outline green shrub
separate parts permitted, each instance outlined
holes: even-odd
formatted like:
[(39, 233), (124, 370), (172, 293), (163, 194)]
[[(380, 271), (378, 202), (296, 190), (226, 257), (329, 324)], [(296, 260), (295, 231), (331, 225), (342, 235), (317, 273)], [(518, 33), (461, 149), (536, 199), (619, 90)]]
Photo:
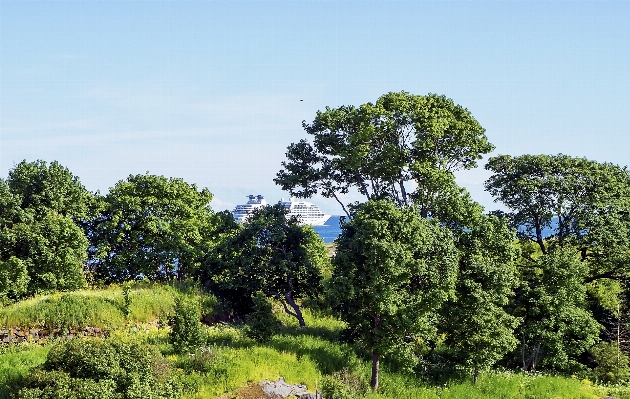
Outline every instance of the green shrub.
[(627, 381), (630, 376), (630, 371), (628, 362), (628, 358), (617, 346), (612, 343), (606, 342), (600, 342), (592, 348), (590, 351), (597, 365), (592, 372), (595, 378), (601, 381), (616, 383)]
[(27, 377), (27, 383), (30, 387), (21, 389), (18, 394), (18, 399), (40, 399), (57, 398), (80, 399), (103, 398), (123, 398), (121, 394), (116, 392), (116, 383), (110, 379), (97, 380), (73, 378), (66, 372), (58, 371), (45, 372), (41, 370), (38, 370)]
[(262, 292), (257, 292), (252, 298), (254, 305), (254, 311), (248, 315), (247, 320), (248, 325), (245, 332), (248, 337), (262, 343), (270, 341), (272, 337), (277, 331), (278, 327), (278, 323), (272, 311), (272, 306)]
[(368, 384), (357, 376), (349, 372), (348, 368), (334, 373), (330, 376), (325, 376), (322, 380), (322, 397), (329, 399), (352, 399), (365, 397), (369, 390)]
[(201, 321), (201, 312), (199, 300), (195, 297), (181, 295), (175, 299), (175, 314), (169, 318), (169, 326), (172, 328), (169, 336), (170, 341), (176, 352), (180, 353), (188, 351), (194, 351), (205, 343)]
[(216, 363), (221, 363), (217, 359), (216, 350), (211, 347), (202, 347), (193, 354), (188, 354), (188, 356), (183, 357), (177, 362), (176, 366), (188, 371), (195, 371), (203, 373), (207, 373), (215, 370)]
[(173, 381), (169, 380), (170, 370), (164, 370), (164, 360), (156, 348), (136, 342), (129, 343), (110, 339), (75, 339), (55, 345), (50, 351), (43, 365), (24, 378), (18, 397), (22, 399), (74, 398), (78, 399), (99, 398), (146, 398), (163, 399), (179, 397), (182, 392)]

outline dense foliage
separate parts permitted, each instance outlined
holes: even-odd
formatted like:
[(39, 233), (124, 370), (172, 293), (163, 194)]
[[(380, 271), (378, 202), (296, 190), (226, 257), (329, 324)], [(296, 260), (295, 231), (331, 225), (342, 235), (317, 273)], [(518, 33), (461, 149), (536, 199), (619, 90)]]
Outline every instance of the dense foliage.
[(163, 399), (180, 397), (182, 392), (178, 386), (169, 380), (170, 368), (156, 348), (136, 342), (130, 343), (115, 340), (89, 339), (78, 339), (58, 344), (51, 349), (44, 364), (26, 377), (18, 394), (19, 399), (72, 398), (78, 399), (103, 398), (117, 398), (121, 399), (144, 398)]
[(331, 284), (336, 306), (343, 320), (347, 321), (350, 337), (372, 354), (373, 366), (371, 386), (375, 391), (378, 387), (379, 358), (408, 352), (408, 346), (433, 337), (436, 332), (433, 313), (453, 294), (457, 272), (458, 257), (451, 234), (436, 222), (421, 218), (418, 211), (412, 208), (399, 209), (393, 203), (385, 201), (367, 201), (353, 216), (352, 220), (342, 226), (342, 233), (339, 239)]
[(90, 260), (90, 267), (99, 279), (118, 282), (145, 277), (155, 280), (164, 280), (175, 278), (181, 280), (191, 275), (199, 266), (209, 244), (208, 239), (212, 233), (213, 215), (209, 205), (213, 195), (206, 189), (198, 190), (196, 186), (185, 183), (184, 180), (146, 174), (130, 176), (125, 181), (119, 181), (101, 201), (102, 206), (91, 227), (90, 238), (92, 242), (92, 256)]
[(390, 199), (399, 205), (409, 205), (413, 203), (420, 207), (423, 216), (447, 209), (451, 201), (457, 200), (461, 193), (453, 174), (457, 170), (475, 168), (477, 160), (494, 149), (485, 136), (485, 131), (467, 110), (446, 97), (432, 94), (421, 96), (402, 92), (384, 94), (373, 104), (369, 102), (358, 107), (346, 106), (317, 112), (315, 119), (311, 124), (303, 123), (304, 130), (314, 139), (312, 143), (305, 140), (290, 145), (287, 150), (288, 161), (282, 163), (284, 168), (277, 173), (276, 183), (298, 197), (309, 197), (318, 193), (326, 197), (336, 199), (350, 217), (349, 211), (341, 201), (340, 194), (345, 194), (354, 189), (369, 199)]
[(79, 225), (87, 218), (91, 195), (68, 169), (53, 161), (50, 165), (43, 161), (29, 162), (24, 161), (12, 168), (6, 181), (0, 181), (0, 295), (13, 299), (32, 294), (82, 288), (86, 283), (83, 263), (86, 259), (88, 241)]
[(262, 292), (266, 295), (277, 299), (282, 303), (286, 311), (296, 317), (301, 325), (305, 324), (298, 303), (294, 300), (321, 292), (322, 271), (329, 268), (329, 260), (321, 239), (310, 226), (303, 226), (294, 218), (287, 219), (287, 211), (281, 204), (256, 209), (243, 226), (232, 226), (232, 233), (227, 235), (227, 239), (216, 248), (217, 254), (207, 262), (202, 279), (206, 285), (226, 301), (236, 314), (249, 312), (253, 307), (252, 296), (257, 292)]

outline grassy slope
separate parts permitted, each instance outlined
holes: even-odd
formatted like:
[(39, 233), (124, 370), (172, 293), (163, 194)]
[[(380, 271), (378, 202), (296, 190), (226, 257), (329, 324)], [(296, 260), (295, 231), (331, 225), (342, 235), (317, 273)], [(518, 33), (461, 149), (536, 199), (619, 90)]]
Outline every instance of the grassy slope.
[[(356, 349), (351, 346), (337, 343), (335, 339), (343, 324), (336, 319), (314, 314), (305, 308), (306, 329), (299, 329), (294, 319), (282, 313), (277, 314), (285, 326), (269, 343), (262, 345), (245, 338), (239, 326), (217, 326), (208, 328), (208, 350), (195, 356), (174, 354), (168, 342), (168, 330), (154, 325), (149, 328), (137, 328), (139, 323), (150, 322), (172, 311), (174, 288), (162, 286), (132, 288), (131, 296), (130, 317), (124, 318), (122, 292), (120, 286), (98, 291), (81, 291), (74, 293), (35, 298), (0, 310), (0, 322), (4, 326), (38, 327), (44, 321), (68, 326), (72, 323), (114, 329), (113, 336), (135, 339), (158, 345), (167, 358), (175, 364), (185, 382), (197, 391), (185, 395), (188, 399), (215, 398), (227, 392), (234, 392), (250, 383), (282, 376), (289, 382), (306, 384), (311, 390), (320, 385), (323, 377), (337, 371), (348, 370), (348, 374), (364, 385), (369, 380), (370, 364), (357, 355)], [(459, 382), (440, 387), (426, 386), (411, 376), (385, 371), (381, 375), (381, 391), (377, 394), (367, 394), (369, 398), (563, 398), (598, 398), (608, 394), (624, 399), (630, 399), (629, 388), (605, 388), (594, 386), (589, 382), (570, 378), (503, 373), (490, 373), (482, 375), (477, 385)], [(49, 347), (30, 344), (1, 348), (0, 353), (0, 398), (8, 397), (8, 388), (16, 379), (44, 361)]]

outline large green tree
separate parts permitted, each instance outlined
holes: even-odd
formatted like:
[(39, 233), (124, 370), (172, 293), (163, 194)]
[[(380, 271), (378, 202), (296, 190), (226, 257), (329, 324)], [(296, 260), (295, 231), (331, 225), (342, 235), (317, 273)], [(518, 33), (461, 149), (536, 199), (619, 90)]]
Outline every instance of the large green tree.
[(336, 308), (348, 326), (349, 332), (359, 345), (372, 353), (372, 375), (371, 386), (375, 391), (378, 387), (379, 364), (382, 357), (392, 355), (422, 338), (427, 338), (435, 335), (436, 327), (432, 321), (438, 308), (452, 295), (456, 280), (458, 256), (451, 233), (435, 220), (422, 219), (416, 208), (399, 208), (392, 202), (370, 200), (358, 208), (351, 221), (342, 226), (342, 233), (338, 240), (331, 285)]
[(350, 217), (349, 210), (340, 196), (354, 189), (369, 199), (389, 199), (399, 205), (418, 204), (424, 217), (446, 212), (467, 195), (455, 182), (453, 173), (458, 170), (474, 168), (477, 160), (494, 149), (485, 136), (485, 131), (467, 110), (446, 97), (433, 94), (422, 96), (401, 92), (382, 95), (375, 104), (367, 103), (358, 107), (344, 106), (318, 111), (312, 124), (303, 123), (304, 130), (312, 137), (312, 142), (305, 140), (290, 145), (287, 150), (287, 161), (282, 163), (284, 169), (278, 172), (275, 182), (295, 196), (306, 197), (319, 193), (325, 197), (336, 199)]
[(22, 161), (10, 171), (6, 182), (11, 193), (17, 196), (20, 208), (29, 210), (36, 219), (42, 219), (48, 212), (53, 211), (60, 215), (70, 217), (76, 221), (89, 216), (89, 205), (93, 200), (93, 196), (80, 182), (79, 178), (71, 173), (69, 169), (54, 161), (49, 164), (41, 160), (33, 162)]
[(460, 251), (459, 269), (454, 298), (446, 302), (441, 311), (442, 320), (439, 329), (444, 337), (444, 345), (448, 348), (449, 360), (460, 366), (472, 371), (475, 383), (480, 370), (487, 370), (516, 347), (518, 341), (515, 337), (514, 331), (519, 321), (504, 309), (513, 300), (514, 290), (518, 283), (518, 278), (515, 263), (518, 252), (514, 243), (514, 234), (505, 221), (492, 216), (481, 216), (472, 229), (464, 231), (458, 238), (457, 246)]
[(0, 273), (6, 289), (0, 290), (11, 296), (18, 297), (22, 295), (80, 288), (85, 285), (84, 265), (88, 243), (84, 233), (80, 227), (89, 217), (90, 205), (93, 201), (93, 197), (81, 184), (78, 178), (67, 169), (56, 162), (48, 164), (43, 161), (28, 162), (22, 161), (11, 170), (6, 181), (0, 181), (0, 263), (5, 271)]
[(92, 226), (90, 267), (98, 277), (106, 281), (123, 281), (145, 277), (153, 280), (181, 279), (191, 276), (201, 263), (212, 244), (211, 239), (215, 218), (209, 204), (213, 195), (206, 189), (198, 189), (196, 185), (186, 183), (182, 179), (147, 174), (143, 175), (131, 175), (125, 180), (120, 181), (102, 198), (100, 214)]
[(296, 299), (320, 293), (322, 270), (329, 268), (329, 259), (322, 240), (310, 226), (301, 226), (296, 218), (287, 218), (287, 210), (280, 204), (258, 208), (247, 220), (243, 226), (232, 227), (232, 231), (217, 249), (216, 254), (209, 258), (204, 280), (207, 285), (236, 308), (237, 312), (247, 312), (251, 307), (251, 296), (260, 291), (268, 296), (278, 298), (287, 312), (297, 318), (300, 326), (304, 326), (305, 322)]
[[(504, 155), (491, 158), (485, 168), (494, 173), (486, 182), (486, 189), (508, 209), (502, 213), (518, 231), (522, 256), (518, 263), (521, 284), (517, 291), (515, 314), (524, 320), (518, 331), (521, 342), (520, 366), (527, 370), (542, 367), (565, 370), (578, 367), (578, 360), (598, 338), (601, 327), (595, 320), (593, 310), (610, 307), (605, 303), (618, 301), (621, 291), (609, 289), (602, 295), (600, 287), (614, 287), (630, 277), (630, 175), (626, 169), (609, 163), (602, 163), (583, 158), (560, 155), (526, 155), (515, 157)], [(597, 306), (587, 306), (587, 288)]]

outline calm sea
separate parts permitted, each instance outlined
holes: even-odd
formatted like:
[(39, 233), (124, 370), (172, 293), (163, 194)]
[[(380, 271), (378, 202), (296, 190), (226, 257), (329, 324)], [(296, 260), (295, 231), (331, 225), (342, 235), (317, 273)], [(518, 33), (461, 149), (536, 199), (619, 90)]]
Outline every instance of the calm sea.
[(338, 237), (341, 232), (339, 222), (340, 216), (331, 216), (325, 224), (321, 226), (313, 226), (316, 233), (323, 239), (324, 243), (331, 243)]
[[(323, 239), (325, 243), (332, 243), (339, 236), (341, 232), (339, 222), (341, 216), (331, 216), (328, 220), (324, 225), (320, 226), (315, 226), (313, 227), (316, 233)], [(551, 226), (543, 229), (543, 234), (548, 235), (553, 234), (553, 230), (558, 228), (557, 227), (558, 222), (556, 217), (551, 222)], [(522, 228), (518, 230), (522, 230)]]

